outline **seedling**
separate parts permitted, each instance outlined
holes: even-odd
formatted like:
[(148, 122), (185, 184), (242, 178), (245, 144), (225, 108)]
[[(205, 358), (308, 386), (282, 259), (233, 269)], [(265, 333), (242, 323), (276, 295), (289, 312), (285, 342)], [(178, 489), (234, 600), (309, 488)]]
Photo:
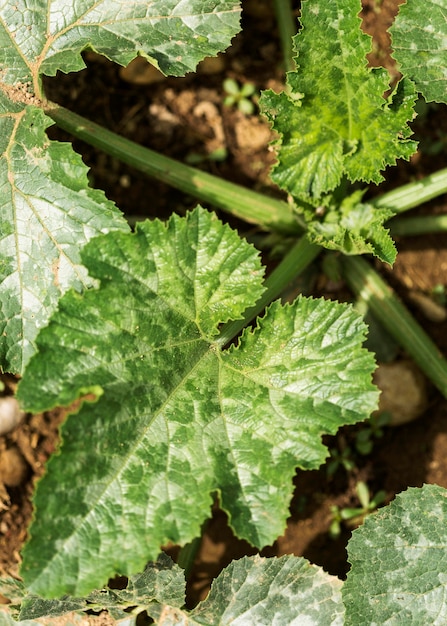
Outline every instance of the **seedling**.
[(330, 448), (330, 457), (327, 463), (326, 468), (327, 476), (330, 477), (334, 475), (339, 468), (344, 468), (346, 472), (350, 472), (355, 469), (356, 465), (352, 457), (353, 453), (349, 446), (344, 446), (341, 451), (336, 448)]
[(369, 488), (365, 482), (359, 481), (356, 486), (356, 490), (361, 507), (348, 507), (340, 508), (336, 506), (331, 507), (332, 520), (329, 529), (330, 536), (335, 539), (340, 536), (342, 524), (351, 529), (356, 528), (364, 522), (365, 517), (376, 511), (379, 506), (385, 502), (386, 494), (384, 491), (378, 491), (371, 499)]
[(252, 115), (255, 111), (256, 86), (252, 83), (246, 82), (240, 86), (237, 81), (231, 78), (226, 78), (223, 83), (223, 88), (226, 94), (227, 94), (224, 100), (224, 105), (229, 107), (236, 106), (244, 115)]
[(381, 412), (381, 413), (373, 415), (366, 423), (364, 427), (360, 428), (356, 434), (355, 447), (358, 453), (365, 456), (371, 454), (374, 446), (375, 440), (380, 439), (384, 433), (384, 427), (390, 424), (391, 420), (390, 414), (386, 412)]

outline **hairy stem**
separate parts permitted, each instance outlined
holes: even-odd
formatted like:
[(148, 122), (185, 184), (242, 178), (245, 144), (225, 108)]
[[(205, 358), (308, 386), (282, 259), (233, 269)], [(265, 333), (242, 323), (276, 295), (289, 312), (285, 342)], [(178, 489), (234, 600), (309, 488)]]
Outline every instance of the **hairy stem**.
[(430, 233), (437, 233), (447, 231), (447, 215), (429, 215), (425, 216), (420, 216), (396, 218), (391, 220), (388, 224), (392, 236), (401, 236), (418, 235)]
[(354, 293), (365, 301), (373, 314), (384, 327), (414, 360), (425, 374), (447, 399), (447, 362), (436, 346), (391, 289), (365, 260), (360, 257), (354, 257), (342, 256), (342, 266), (345, 279)]
[(371, 203), (378, 208), (388, 208), (397, 213), (403, 212), (420, 205), (442, 194), (447, 192), (447, 168), (444, 168), (418, 181), (403, 185), (372, 200)]
[(106, 153), (117, 158), (147, 175), (154, 177), (176, 188), (235, 216), (264, 229), (277, 231), (286, 234), (297, 234), (305, 230), (305, 225), (286, 202), (265, 196), (182, 163), (141, 146), (106, 129), (60, 106), (50, 103), (46, 112), (59, 126), (76, 137), (102, 150)]

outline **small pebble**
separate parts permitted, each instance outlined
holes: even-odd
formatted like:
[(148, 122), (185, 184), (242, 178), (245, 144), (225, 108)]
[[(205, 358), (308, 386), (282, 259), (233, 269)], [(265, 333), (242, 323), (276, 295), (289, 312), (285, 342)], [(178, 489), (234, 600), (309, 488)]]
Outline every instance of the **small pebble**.
[(379, 403), (379, 412), (388, 412), (391, 416), (390, 425), (397, 426), (414, 420), (421, 416), (427, 408), (428, 404), (427, 386), (426, 379), (413, 362), (409, 360), (403, 360), (390, 363), (381, 363), (374, 373), (373, 380), (381, 392)]
[(12, 396), (0, 397), (0, 436), (10, 433), (21, 423), (25, 415), (25, 413), (20, 409), (18, 401)]
[(27, 472), (27, 465), (24, 458), (16, 446), (11, 447), (0, 452), (0, 481), (7, 487), (16, 487), (22, 483), (26, 476)]

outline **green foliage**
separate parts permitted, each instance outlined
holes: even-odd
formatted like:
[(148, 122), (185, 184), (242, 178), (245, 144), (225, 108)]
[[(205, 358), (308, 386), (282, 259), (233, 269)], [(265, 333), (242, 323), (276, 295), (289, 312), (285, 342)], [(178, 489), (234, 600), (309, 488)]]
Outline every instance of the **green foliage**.
[(246, 115), (252, 115), (255, 110), (255, 106), (253, 99), (256, 93), (256, 88), (253, 83), (247, 82), (241, 86), (233, 79), (229, 78), (224, 80), (223, 85), (224, 90), (227, 95), (224, 100), (224, 106), (236, 106), (240, 111)]
[(98, 234), (112, 230), (129, 231), (128, 227), (120, 212), (101, 192), (88, 187), (87, 170), (79, 156), (66, 144), (49, 141), (44, 130), (51, 122), (38, 107), (12, 103), (0, 90), (0, 133), (4, 143), (0, 163), (0, 175), (4, 192), (1, 199), (0, 234), (0, 270), (2, 286), (2, 316), (0, 320), (0, 355), (3, 368), (13, 372), (22, 372), (35, 348), (35, 340), (40, 328), (46, 325), (61, 295), (71, 287), (79, 291), (90, 287), (92, 283), (81, 263), (80, 250), (85, 243)]
[(447, 3), (443, 0), (431, 0), (421, 3), (416, 0), (409, 0), (400, 9), (398, 19), (391, 29), (393, 44), (394, 56), (398, 62), (402, 71), (413, 80), (417, 88), (424, 96), (427, 101), (447, 102), (446, 78), (447, 74), (447, 55), (445, 43), (446, 31), (446, 19)]
[(68, 7), (65, 2), (41, 0), (4, 1), (0, 8), (1, 81), (0, 86), (0, 179), (1, 189), (0, 279), (3, 288), (0, 324), (0, 355), (3, 369), (21, 374), (35, 348), (35, 339), (39, 329), (45, 326), (61, 295), (71, 286), (80, 291), (91, 285), (80, 262), (80, 249), (95, 235), (113, 230), (128, 230), (126, 223), (114, 205), (106, 200), (102, 192), (90, 188), (82, 161), (68, 145), (49, 141), (44, 131), (53, 122), (42, 112), (40, 76), (79, 70), (85, 66), (80, 51), (91, 47), (124, 66), (138, 54), (145, 56), (166, 73), (178, 75), (194, 69), (199, 60), (226, 47), (238, 29), (240, 8), (238, 0), (188, 0), (188, 11), (184, 12), (177, 0), (140, 1), (124, 4), (115, 0), (79, 0)]
[[(135, 614), (144, 610), (159, 624), (295, 623), (300, 624), (445, 624), (445, 551), (446, 491), (436, 486), (408, 490), (355, 531), (348, 550), (352, 567), (345, 584), (296, 557), (266, 560), (256, 557), (233, 563), (216, 579), (209, 598), (190, 613), (184, 610), (184, 574), (164, 556), (157, 559), (161, 544), (192, 542), (217, 498), (237, 535), (262, 548), (284, 531), (295, 468), (317, 469), (328, 455), (320, 436), (366, 418), (376, 405), (377, 393), (371, 383), (374, 358), (362, 347), (366, 327), (351, 306), (301, 296), (286, 306), (276, 301), (255, 249), (201, 207), (185, 216), (140, 224), (133, 234), (115, 205), (88, 185), (86, 168), (68, 145), (50, 141), (45, 134), (55, 105), (45, 100), (40, 77), (83, 68), (82, 50), (93, 49), (122, 65), (141, 54), (167, 74), (180, 75), (195, 68), (198, 61), (225, 48), (239, 28), (240, 4), (235, 0), (75, 1), (5, 0), (0, 7), (0, 183), (2, 188), (0, 234), (0, 355), (2, 370), (23, 374), (17, 395), (27, 410), (40, 411), (78, 401), (78, 412), (70, 415), (61, 430), (62, 444), (36, 489), (34, 518), (23, 556), (23, 583), (2, 580), (0, 590), (11, 599), (10, 611), (0, 611), (0, 624), (42, 624), (59, 614), (78, 624), (86, 610), (106, 608), (120, 624), (135, 625)], [(297, 69), (288, 74), (287, 92), (262, 94), (262, 108), (279, 135), (273, 180), (290, 194), (308, 224), (303, 247), (314, 258), (310, 241), (348, 255), (371, 253), (392, 264), (396, 250), (383, 225), (393, 212), (364, 201), (356, 181), (380, 183), (383, 169), (415, 151), (409, 128), (416, 94), (412, 79), (428, 100), (443, 100), (444, 62), (439, 43), (445, 39), (444, 1), (421, 4), (408, 0), (393, 29), (394, 45), (404, 76), (385, 98), (389, 78), (385, 70), (365, 67), (371, 42), (359, 29), (359, 0), (302, 0), (301, 31), (295, 38)], [(260, 312), (263, 293), (272, 295), (263, 314), (233, 344), (232, 321), (245, 325)], [(381, 500), (361, 487), (356, 515), (371, 512)], [(94, 591), (116, 573), (130, 576), (127, 589)], [(235, 103), (252, 94), (230, 87)], [(224, 185), (208, 196), (237, 194)], [(437, 352), (434, 368), (443, 375)], [(284, 209), (284, 223), (290, 225), (289, 213)]]
[(331, 2), (314, 2), (307, 0), (302, 3), (301, 18), (302, 30), (295, 38), (297, 70), (288, 73), (287, 78), (290, 94), (265, 92), (261, 101), (263, 109), (281, 136), (279, 147), (279, 162), (272, 174), (273, 180), (296, 197), (317, 200), (339, 185), (344, 174), (352, 181), (380, 182), (384, 177), (379, 173), (387, 165), (394, 164), (397, 158), (409, 158), (416, 148), (415, 143), (408, 139), (411, 132), (407, 124), (412, 118), (416, 94), (410, 82), (404, 78), (386, 100), (383, 95), (388, 88), (389, 76), (387, 70), (367, 68), (366, 55), (370, 50), (370, 38), (362, 33), (358, 16), (359, 4), (357, 0), (335, 0)]
[(447, 552), (446, 547), (447, 491), (439, 486), (426, 485), (420, 489), (411, 488), (397, 497), (389, 506), (366, 518), (363, 526), (354, 531), (348, 545), (349, 559), (352, 565), (344, 583), (299, 557), (289, 556), (271, 559), (246, 557), (229, 565), (214, 582), (208, 598), (189, 613), (183, 607), (185, 584), (182, 571), (164, 555), (155, 563), (149, 565), (141, 575), (130, 577), (127, 589), (94, 591), (84, 599), (66, 597), (59, 600), (45, 601), (30, 595), (18, 581), (8, 580), (0, 582), (0, 592), (13, 600), (8, 613), (0, 613), (0, 624), (7, 626), (43, 626), (41, 619), (71, 613), (73, 621), (87, 610), (107, 608), (115, 619), (127, 619), (126, 626), (134, 626), (137, 614), (145, 609), (158, 625), (201, 624), (205, 626), (224, 626), (237, 623), (264, 624), (308, 624), (318, 626), (357, 626), (361, 624), (387, 624), (399, 626), (405, 624), (442, 626), (447, 621), (447, 605), (445, 595)]
[(343, 598), (347, 611), (346, 625), (371, 624), (431, 624), (439, 626), (447, 621), (447, 604), (445, 600), (445, 588), (447, 577), (446, 539), (445, 532), (447, 513), (447, 491), (437, 485), (426, 485), (421, 489), (410, 489), (396, 497), (395, 501), (372, 516), (366, 518), (364, 526), (354, 532), (348, 548), (348, 557), (352, 566), (343, 589)]
[(341, 532), (341, 525), (344, 524), (349, 528), (355, 528), (364, 522), (365, 517), (374, 512), (386, 500), (386, 493), (382, 490), (377, 492), (371, 499), (371, 497), (368, 485), (364, 481), (359, 481), (356, 486), (357, 495), (361, 506), (355, 507), (346, 507), (340, 508), (337, 506), (331, 506), (331, 513), (333, 518), (329, 529), (329, 533), (332, 538), (337, 538)]
[(62, 0), (20, 0), (20, 2), (3, 1), (0, 11), (1, 24), (0, 35), (0, 45), (3, 51), (2, 60), (3, 80), (8, 84), (26, 83), (30, 81), (36, 86), (40, 75), (54, 76), (58, 70), (65, 73), (79, 70), (85, 67), (80, 52), (91, 47), (99, 53), (121, 65), (126, 65), (137, 55), (143, 56), (166, 74), (180, 76), (195, 69), (197, 63), (206, 56), (215, 54), (228, 46), (239, 26), (240, 5), (237, 0), (191, 0), (181, 3), (176, 0), (137, 0), (127, 4), (116, 0), (78, 0), (69, 5)]
[[(214, 582), (209, 596), (192, 611), (184, 610), (185, 582), (183, 571), (166, 556), (162, 554), (156, 563), (150, 563), (141, 575), (131, 577), (126, 588), (122, 590), (106, 589), (92, 592), (86, 599), (68, 598), (57, 600), (43, 601), (19, 589), (8, 617), (2, 621), (2, 614), (0, 609), (0, 624), (7, 626), (14, 624), (39, 626), (44, 624), (39, 619), (55, 618), (63, 614), (66, 620), (70, 615), (74, 623), (88, 610), (100, 610), (106, 608), (119, 623), (134, 626), (136, 622), (136, 616), (144, 610), (161, 626), (171, 625), (198, 624), (213, 626), (223, 626), (237, 623), (270, 624), (276, 622), (283, 624), (303, 623), (341, 626), (343, 613), (341, 598), (341, 581), (318, 568), (309, 564), (305, 559), (292, 556), (270, 559), (255, 557), (246, 557), (229, 565)], [(10, 595), (19, 585), (13, 581), (5, 581), (0, 590)], [(15, 621), (13, 615), (20, 621)]]
[(300, 204), (302, 200), (319, 207), (323, 213), (305, 214), (313, 242), (352, 254), (371, 252), (388, 263), (394, 262), (395, 252), (391, 239), (381, 225), (390, 215), (367, 206), (341, 202), (335, 194), (335, 206), (329, 194), (345, 183), (343, 179), (378, 183), (384, 179), (380, 172), (388, 165), (395, 164), (398, 158), (408, 159), (417, 147), (409, 138), (411, 132), (407, 123), (412, 119), (416, 93), (409, 79), (403, 78), (388, 97), (383, 98), (390, 79), (387, 70), (367, 67), (366, 55), (370, 50), (370, 38), (360, 30), (358, 0), (335, 0), (331, 2), (303, 1), (300, 20), (303, 30), (294, 38), (297, 69), (287, 74), (288, 93), (263, 92), (260, 102), (261, 108), (280, 136), (276, 144), (278, 161), (272, 173), (272, 179)]
[[(210, 213), (197, 209), (185, 219), (173, 216), (166, 225), (158, 221), (143, 223), (134, 234), (110, 233), (91, 242), (82, 251), (83, 262), (100, 286), (81, 295), (71, 291), (59, 301), (59, 308), (38, 338), (38, 352), (29, 364), (19, 387), (18, 398), (28, 410), (39, 411), (70, 402), (92, 390), (98, 401), (87, 403), (63, 426), (61, 454), (54, 457), (38, 487), (34, 503), (41, 512), (30, 528), (31, 539), (25, 548), (22, 574), (30, 589), (39, 594), (84, 593), (101, 584), (116, 571), (127, 574), (140, 570), (168, 542), (184, 544), (200, 534), (201, 523), (209, 516), (212, 492), (217, 492), (237, 535), (260, 547), (271, 543), (283, 531), (292, 494), (292, 478), (297, 465), (308, 470), (320, 466), (327, 454), (320, 435), (335, 432), (339, 425), (364, 420), (376, 405), (377, 395), (369, 379), (375, 361), (361, 346), (364, 336), (363, 322), (349, 307), (325, 301), (300, 298), (291, 305), (272, 304), (253, 330), (244, 332), (237, 346), (222, 351), (217, 326), (240, 315), (262, 292), (262, 271), (256, 251)], [(126, 536), (126, 543), (110, 543), (108, 537)], [(90, 560), (86, 563), (83, 556), (88, 538)], [(97, 525), (103, 530), (95, 541)], [(66, 484), (72, 494), (66, 499)], [(90, 468), (87, 477), (81, 467)]]

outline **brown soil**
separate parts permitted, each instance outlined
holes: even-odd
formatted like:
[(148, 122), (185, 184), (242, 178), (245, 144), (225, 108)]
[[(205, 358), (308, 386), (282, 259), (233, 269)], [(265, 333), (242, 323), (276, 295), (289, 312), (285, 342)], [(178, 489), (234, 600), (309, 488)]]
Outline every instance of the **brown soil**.
[[(48, 97), (131, 139), (170, 156), (193, 163), (224, 178), (274, 195), (279, 193), (268, 180), (268, 173), (274, 157), (268, 146), (272, 136), (267, 124), (256, 116), (247, 117), (233, 108), (224, 108), (222, 83), (225, 77), (232, 77), (242, 84), (250, 80), (259, 89), (280, 88), (284, 80), (280, 50), (270, 1), (246, 0), (242, 35), (236, 37), (230, 50), (217, 60), (201, 64), (198, 74), (179, 79), (141, 78), (146, 68), (136, 68), (130, 78), (112, 64), (92, 54), (86, 54), (88, 69), (75, 75), (61, 76), (47, 82)], [(351, 531), (343, 526), (339, 538), (332, 539), (327, 533), (333, 517), (331, 507), (359, 506), (355, 486), (359, 480), (365, 481), (373, 494), (382, 489), (386, 491), (386, 503), (409, 486), (420, 486), (425, 482), (447, 486), (447, 402), (433, 389), (428, 390), (428, 410), (415, 422), (394, 428), (387, 428), (368, 456), (354, 454), (356, 468), (348, 473), (341, 467), (329, 478), (326, 466), (314, 472), (298, 472), (295, 481), (296, 489), (285, 534), (272, 546), (262, 550), (265, 555), (292, 553), (304, 556), (334, 574), (344, 576), (348, 569), (345, 547)], [(0, 575), (18, 575), (21, 548), (32, 513), (30, 500), (36, 478), (42, 475), (46, 459), (57, 448), (58, 428), (66, 413), (55, 411), (44, 415), (28, 416), (20, 427), (0, 439), (0, 453), (12, 450), (12, 479), (0, 474)], [(74, 146), (92, 169), (92, 180), (131, 217), (150, 217), (185, 211), (196, 204), (194, 200), (156, 181), (146, 179), (130, 168), (76, 140)], [(399, 254), (393, 270), (377, 265), (443, 352), (447, 352), (446, 321), (432, 322), (411, 297), (414, 291), (429, 293), (438, 285), (446, 286), (447, 253), (446, 236), (408, 237), (397, 242)], [(234, 558), (255, 552), (247, 544), (234, 538), (223, 513), (216, 509), (204, 535), (190, 584), (190, 604), (206, 594), (211, 579)], [(384, 64), (394, 72), (386, 31), (402, 0), (364, 0), (364, 28), (374, 36), (374, 54), (369, 59), (374, 64)], [(442, 145), (440, 150), (420, 150), (410, 163), (401, 163), (387, 172), (387, 181), (375, 193), (418, 178), (446, 165), (447, 154)], [(415, 133), (424, 137), (424, 146), (442, 141), (447, 122), (444, 107), (437, 106), (414, 125)], [(362, 427), (344, 429), (326, 443), (340, 451), (354, 448), (356, 434)], [(340, 285), (335, 288), (321, 274), (319, 267), (318, 292), (336, 299)], [(435, 213), (446, 212), (445, 199), (440, 198), (420, 210)], [(64, 140), (70, 139), (64, 132), (52, 128), (51, 137)], [(5, 379), (11, 393), (15, 381)]]

